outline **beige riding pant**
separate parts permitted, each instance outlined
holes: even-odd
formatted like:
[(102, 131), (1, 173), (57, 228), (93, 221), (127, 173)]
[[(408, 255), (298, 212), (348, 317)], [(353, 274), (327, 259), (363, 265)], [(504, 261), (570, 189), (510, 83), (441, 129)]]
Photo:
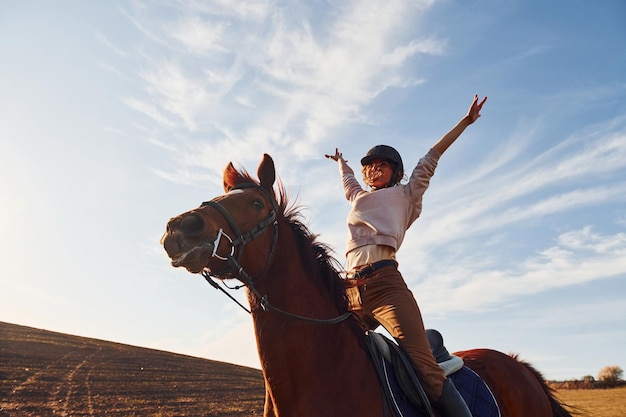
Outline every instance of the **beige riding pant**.
[(350, 309), (360, 316), (371, 330), (381, 325), (397, 340), (412, 360), (415, 370), (423, 385), (424, 390), (432, 401), (436, 401), (440, 398), (446, 377), (443, 371), (436, 362), (432, 354), (425, 330), (420, 310), (412, 293), (407, 286), (401, 274), (396, 267), (390, 266), (379, 269), (368, 276), (364, 284), (357, 287), (347, 288)]

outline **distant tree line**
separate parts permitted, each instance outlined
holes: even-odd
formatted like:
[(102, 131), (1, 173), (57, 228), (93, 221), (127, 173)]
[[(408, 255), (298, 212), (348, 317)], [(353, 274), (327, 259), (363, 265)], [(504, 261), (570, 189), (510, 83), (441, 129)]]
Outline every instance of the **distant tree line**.
[(583, 389), (606, 388), (611, 388), (619, 386), (626, 385), (626, 383), (622, 378), (624, 373), (621, 367), (614, 365), (609, 366), (605, 366), (598, 372), (597, 379), (590, 375), (586, 375), (580, 380), (556, 381), (550, 381), (549, 384), (553, 389)]

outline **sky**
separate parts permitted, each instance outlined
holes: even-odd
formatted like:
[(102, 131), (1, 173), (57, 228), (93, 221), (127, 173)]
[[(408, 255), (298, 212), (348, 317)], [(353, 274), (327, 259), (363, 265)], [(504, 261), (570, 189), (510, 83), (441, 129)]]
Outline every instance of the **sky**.
[[(0, 0), (0, 321), (260, 368), (250, 316), (199, 276), (171, 266), (159, 241), (168, 219), (222, 193), (222, 172), (229, 161), (254, 173), (264, 152), (270, 154), (291, 198), (304, 208), (305, 221), (343, 264), (348, 209), (335, 162), (323, 157), (338, 148), (354, 169), (370, 147), (383, 143), (396, 147), (410, 170), (435, 142), (464, 116), (475, 94), (488, 97), (481, 116), (442, 157), (425, 197), (422, 215), (410, 229), (398, 254), (400, 269), (420, 304), (426, 327), (441, 330), (450, 351), (485, 347), (518, 354), (550, 379), (580, 379), (612, 364), (626, 369), (626, 43), (626, 4), (621, 0), (475, 0), (336, 0), (284, 1), (266, 0), (90, 1)], [(242, 289), (233, 296), (244, 301)]]

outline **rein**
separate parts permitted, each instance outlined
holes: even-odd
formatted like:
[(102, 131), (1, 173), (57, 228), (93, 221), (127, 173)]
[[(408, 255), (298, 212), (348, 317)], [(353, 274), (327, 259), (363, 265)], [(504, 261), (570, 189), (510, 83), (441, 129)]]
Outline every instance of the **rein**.
[[(264, 192), (268, 197), (273, 207), (268, 216), (246, 233), (242, 233), (239, 227), (230, 214), (218, 201), (214, 200), (201, 203), (201, 207), (208, 206), (216, 209), (227, 222), (237, 237), (233, 240), (220, 228), (218, 235), (213, 243), (213, 250), (211, 256), (228, 262), (232, 269), (221, 274), (211, 274), (206, 268), (201, 274), (212, 287), (221, 291), (248, 313), (252, 314), (251, 310), (245, 307), (222, 287), (213, 278), (225, 278), (225, 276), (232, 276), (235, 271), (236, 276), (244, 285), (228, 289), (239, 289), (245, 285), (259, 300), (263, 311), (271, 310), (292, 318), (318, 324), (337, 324), (345, 320), (354, 313), (348, 312), (330, 319), (318, 319), (297, 315), (283, 310), (270, 304), (267, 295), (261, 295), (254, 285), (254, 280), (266, 273), (274, 254), (278, 236), (278, 224), (276, 217), (278, 206), (273, 196), (265, 188), (253, 183), (247, 183), (231, 188), (231, 190), (250, 188), (256, 188)], [(272, 242), (264, 268), (257, 276), (253, 277), (239, 264), (245, 245), (262, 234), (272, 224), (274, 230)], [(230, 254), (223, 256), (218, 254), (217, 250), (223, 235), (230, 243)]]

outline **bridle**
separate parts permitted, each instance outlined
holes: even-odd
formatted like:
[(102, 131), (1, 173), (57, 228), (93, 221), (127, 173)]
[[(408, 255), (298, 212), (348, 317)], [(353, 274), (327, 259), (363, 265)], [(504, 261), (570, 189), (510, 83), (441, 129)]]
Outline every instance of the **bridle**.
[[(212, 257), (216, 257), (221, 260), (228, 260), (231, 265), (236, 271), (243, 270), (238, 262), (242, 255), (244, 247), (254, 239), (262, 234), (268, 226), (273, 225), (274, 229), (273, 239), (264, 270), (259, 275), (263, 274), (267, 269), (272, 258), (277, 239), (277, 234), (278, 223), (276, 222), (277, 204), (275, 200), (266, 189), (253, 183), (245, 183), (232, 188), (229, 191), (239, 190), (249, 188), (256, 188), (264, 192), (272, 204), (272, 209), (268, 216), (246, 233), (242, 233), (239, 227), (230, 214), (216, 199), (202, 203), (200, 207), (210, 206), (216, 209), (224, 218), (233, 232), (237, 236), (234, 240), (229, 236), (220, 228), (218, 235), (213, 243), (214, 247)], [(225, 256), (220, 256), (217, 252), (218, 247), (222, 237), (225, 237), (230, 243), (231, 248), (229, 254)], [(232, 256), (237, 252), (237, 257)]]
[[(267, 295), (261, 295), (254, 285), (254, 281), (266, 273), (273, 258), (278, 236), (278, 224), (276, 217), (278, 210), (278, 205), (273, 195), (263, 187), (254, 183), (244, 183), (231, 188), (228, 192), (250, 188), (254, 188), (265, 193), (272, 205), (272, 209), (268, 215), (249, 231), (242, 233), (239, 227), (231, 215), (217, 199), (201, 203), (201, 207), (209, 206), (217, 210), (226, 221), (236, 236), (234, 240), (220, 228), (216, 238), (212, 244), (213, 248), (211, 256), (220, 260), (228, 262), (230, 268), (215, 274), (205, 268), (201, 274), (210, 285), (221, 291), (248, 313), (252, 314), (250, 310), (244, 306), (223, 288), (214, 278), (222, 279), (235, 276), (244, 285), (233, 287), (226, 287), (230, 289), (239, 289), (246, 286), (259, 300), (263, 311), (271, 310), (296, 319), (322, 324), (336, 324), (345, 320), (354, 313), (348, 312), (331, 319), (318, 319), (301, 316), (287, 312), (270, 304)], [(273, 228), (273, 234), (272, 241), (263, 270), (253, 278), (239, 263), (245, 246), (257, 237), (264, 233), (271, 224)], [(225, 256), (217, 253), (222, 237), (226, 238), (230, 245), (229, 253)]]
[[(202, 271), (202, 275), (213, 287), (222, 291), (242, 308), (251, 314), (250, 311), (221, 287), (213, 277), (222, 279), (234, 276), (244, 284), (229, 289), (239, 289), (245, 286), (249, 288), (259, 299), (264, 300), (254, 286), (254, 280), (266, 272), (273, 257), (278, 235), (278, 224), (276, 220), (277, 204), (274, 198), (265, 188), (253, 183), (244, 183), (231, 188), (228, 192), (250, 188), (255, 188), (264, 192), (272, 204), (272, 209), (268, 215), (249, 231), (242, 233), (239, 227), (229, 212), (215, 199), (201, 203), (200, 207), (209, 206), (217, 210), (226, 221), (236, 237), (232, 238), (220, 228), (216, 237), (212, 244), (213, 250), (210, 257), (225, 261), (229, 264), (229, 268), (218, 273), (212, 273), (206, 268)], [(253, 278), (239, 263), (245, 246), (265, 231), (272, 224), (274, 231), (269, 253), (263, 270)], [(229, 253), (224, 256), (217, 253), (222, 237), (226, 238), (230, 245)]]

